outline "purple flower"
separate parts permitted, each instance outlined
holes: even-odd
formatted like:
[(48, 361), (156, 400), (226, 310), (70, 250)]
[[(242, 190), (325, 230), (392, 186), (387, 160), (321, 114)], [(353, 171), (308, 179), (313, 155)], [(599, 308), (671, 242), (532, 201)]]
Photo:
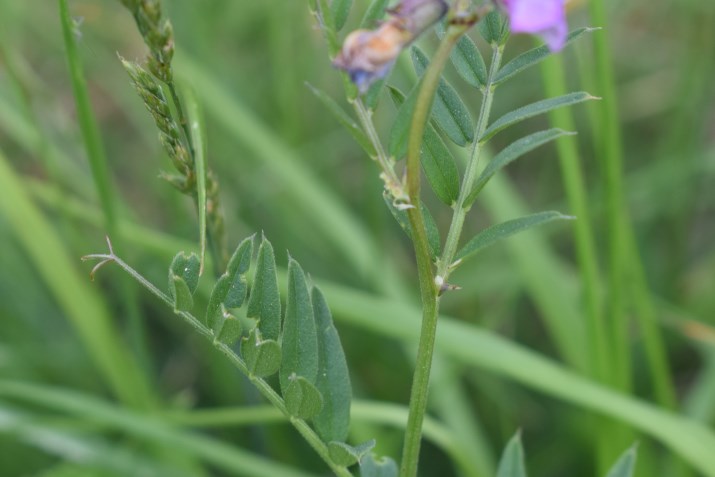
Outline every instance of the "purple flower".
[(347, 72), (361, 94), (365, 93), (371, 84), (387, 75), (391, 69), (398, 55), (423, 32), (439, 20), (447, 12), (447, 4), (442, 0), (404, 0), (390, 10), (390, 18), (374, 30), (356, 30), (349, 34), (346, 38), (341, 51), (332, 63), (338, 68)]
[(511, 31), (515, 33), (528, 33), (540, 35), (552, 51), (558, 51), (562, 49), (565, 43), (568, 31), (566, 19), (565, 4), (566, 0), (500, 0), (509, 15)]

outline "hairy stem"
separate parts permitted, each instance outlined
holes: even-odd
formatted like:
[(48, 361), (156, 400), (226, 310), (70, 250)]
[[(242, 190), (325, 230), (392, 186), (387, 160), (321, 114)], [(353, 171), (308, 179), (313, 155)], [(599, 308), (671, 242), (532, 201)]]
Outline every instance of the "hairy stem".
[(421, 81), (410, 128), (407, 153), (407, 191), (412, 207), (407, 211), (412, 231), (412, 235), (417, 263), (423, 312), (421, 333), (418, 348), (416, 367), (413, 378), (409, 408), (409, 412), (402, 457), (400, 477), (414, 477), (417, 473), (423, 421), (426, 410), (430, 372), (432, 361), (438, 314), (438, 288), (435, 282), (423, 215), (420, 202), (420, 155), (424, 133), (442, 71), (456, 42), (466, 29), (464, 26), (450, 28), (431, 61)]

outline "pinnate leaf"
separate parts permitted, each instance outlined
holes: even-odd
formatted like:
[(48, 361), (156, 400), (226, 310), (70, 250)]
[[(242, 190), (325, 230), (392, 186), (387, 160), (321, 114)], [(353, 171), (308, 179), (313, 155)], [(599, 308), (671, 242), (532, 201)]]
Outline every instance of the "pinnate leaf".
[(584, 92), (576, 92), (553, 98), (542, 100), (528, 105), (505, 114), (490, 125), (484, 133), (479, 139), (480, 142), (485, 142), (499, 132), (508, 127), (524, 120), (559, 108), (576, 104), (590, 100), (599, 99)]
[(258, 320), (258, 327), (265, 339), (277, 340), (280, 333), (281, 307), (276, 271), (275, 257), (272, 245), (263, 237), (258, 253), (253, 284), (248, 302), (247, 317)]
[(357, 446), (351, 446), (343, 442), (334, 441), (328, 442), (328, 451), (331, 458), (336, 464), (348, 467), (357, 463), (369, 452), (375, 447), (376, 441), (373, 439)]
[(282, 350), (282, 358), (279, 376), (281, 389), (285, 392), (290, 384), (292, 376), (299, 376), (312, 384), (316, 381), (318, 370), (318, 349), (317, 334), (312, 303), (304, 273), (299, 264), (291, 258), (288, 267), (288, 288), (286, 310), (281, 344)]
[(464, 260), (475, 254), (479, 251), (491, 245), (525, 230), (557, 220), (569, 220), (574, 218), (555, 211), (547, 211), (523, 217), (505, 222), (489, 227), (478, 234), (467, 243), (455, 256), (456, 260)]
[(174, 311), (190, 311), (193, 307), (193, 301), (192, 294), (186, 282), (179, 276), (171, 274), (170, 277), (170, 293), (174, 298)]
[(350, 419), (350, 408), (352, 397), (352, 391), (347, 363), (338, 333), (333, 323), (332, 317), (325, 297), (318, 288), (314, 287), (312, 291), (312, 301), (317, 331), (319, 359), (318, 375), (316, 381), (316, 386), (323, 398), (323, 407), (321, 411), (314, 419), (315, 430), (324, 442), (337, 441), (344, 441), (347, 437)]
[[(455, 46), (450, 56), (451, 61), (460, 76), (470, 85), (477, 88), (483, 88), (487, 82), (487, 69), (483, 58), (479, 50), (473, 40), (468, 35), (462, 35)], [(437, 32), (440, 39), (444, 37), (445, 33), (444, 27), (440, 24), (437, 28)]]
[(187, 254), (184, 252), (179, 252), (174, 258), (170, 266), (169, 275), (170, 289), (171, 291), (171, 283), (173, 280), (173, 276), (179, 277), (184, 281), (188, 288), (190, 293), (193, 295), (198, 285), (199, 280), (200, 260), (198, 256), (194, 253)]
[(221, 308), (222, 312), (222, 319), (219, 332), (217, 334), (217, 340), (227, 345), (231, 346), (241, 337), (242, 331), (241, 323), (233, 314), (229, 313), (223, 304)]

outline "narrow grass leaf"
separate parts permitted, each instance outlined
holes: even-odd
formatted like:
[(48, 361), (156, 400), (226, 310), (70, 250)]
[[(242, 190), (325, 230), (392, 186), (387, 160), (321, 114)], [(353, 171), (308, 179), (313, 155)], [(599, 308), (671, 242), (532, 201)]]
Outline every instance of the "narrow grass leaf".
[(298, 376), (294, 374), (291, 377), (288, 385), (284, 392), (284, 397), (286, 408), (291, 416), (306, 420), (313, 418), (320, 412), (323, 406), (323, 399), (321, 394), (315, 386), (308, 380), (302, 376)]
[(324, 92), (314, 87), (307, 82), (306, 85), (333, 116), (349, 133), (366, 153), (372, 157), (376, 157), (376, 152), (374, 147), (363, 131), (340, 105), (337, 104), (334, 99)]
[(273, 248), (269, 241), (263, 237), (260, 245), (256, 262), (256, 268), (252, 287), (248, 303), (247, 316), (258, 320), (258, 327), (265, 339), (277, 340), (280, 333), (281, 306), (277, 280), (275, 258)]
[[(462, 35), (455, 46), (450, 56), (450, 60), (460, 76), (470, 85), (477, 88), (484, 88), (487, 82), (487, 69), (483, 58), (478, 48), (472, 39), (466, 35)], [(437, 34), (441, 40), (445, 34), (445, 29), (440, 23), (437, 28)]]
[(253, 248), (253, 236), (243, 240), (239, 245), (230, 260), (227, 267), (227, 275), (229, 276), (230, 284), (224, 303), (227, 309), (242, 307), (247, 295), (248, 285), (247, 274), (250, 266)]
[(262, 377), (270, 376), (277, 372), (281, 363), (281, 348), (277, 341), (271, 340), (264, 340), (259, 329), (255, 327), (248, 336), (242, 340), (241, 349), (241, 353), (246, 363), (249, 373), (255, 376)]
[(339, 465), (347, 467), (351, 466), (357, 463), (375, 447), (376, 441), (373, 439), (357, 446), (351, 446), (343, 442), (332, 441), (328, 443), (328, 452), (332, 460)]
[(353, 0), (332, 0), (331, 4), (331, 8), (334, 20), (335, 30), (337, 32), (341, 30), (344, 26), (346, 22), (353, 4)]
[[(504, 82), (512, 77), (528, 68), (537, 64), (544, 59), (553, 54), (547, 45), (543, 45), (521, 54), (504, 65), (496, 74), (493, 84), (498, 85)], [(571, 32), (568, 36), (566, 43), (567, 45), (585, 33), (597, 30), (597, 28), (581, 28)]]
[(192, 89), (186, 86), (183, 90), (184, 101), (186, 105), (191, 141), (193, 147), (194, 169), (194, 173), (196, 177), (197, 204), (199, 221), (200, 255), (200, 263), (201, 261), (200, 274), (203, 270), (205, 259), (207, 228), (207, 203), (206, 180), (207, 167), (206, 164), (206, 152), (205, 131), (203, 120), (197, 100)]
[[(421, 163), (426, 176), (433, 190), (439, 199), (448, 205), (454, 204), (459, 194), (459, 177), (455, 161), (451, 153), (431, 124), (427, 124), (423, 141), (423, 147), (421, 151)], [(391, 88), (391, 93), (394, 103), (399, 106), (404, 104), (405, 98), (402, 92), (395, 88)]]
[(479, 251), (498, 242), (525, 230), (557, 220), (569, 220), (574, 218), (555, 211), (548, 211), (527, 216), (512, 220), (489, 227), (478, 234), (467, 243), (456, 255), (455, 260), (464, 260), (475, 254)]
[(319, 358), (319, 366), (316, 387), (323, 397), (323, 406), (321, 411), (314, 419), (315, 430), (324, 442), (337, 441), (343, 441), (347, 438), (350, 419), (350, 412), (352, 396), (352, 391), (348, 368), (341, 342), (325, 297), (318, 288), (314, 286), (311, 295), (317, 330)]
[(636, 457), (637, 457), (636, 446), (634, 445), (621, 455), (617, 461), (607, 474), (606, 477), (632, 477), (635, 471)]
[[(421, 206), (425, 221), (426, 230), (431, 257), (435, 259), (439, 256), (441, 245), (441, 238), (435, 221), (429, 210), (423, 202)], [(386, 194), (382, 194), (388, 208), (400, 226), (411, 239), (412, 237), (412, 232), (406, 210), (398, 210), (394, 205), (392, 199)]]
[[(474, 138), (474, 127), (472, 119), (467, 108), (462, 101), (455, 89), (444, 78), (440, 80), (431, 115), (432, 119), (439, 128), (456, 144), (463, 147), (472, 142)], [(423, 75), (429, 63), (427, 56), (416, 46), (411, 48), (413, 64), (419, 77)]]
[(316, 381), (318, 370), (318, 347), (316, 327), (313, 308), (304, 272), (296, 261), (290, 258), (288, 268), (288, 286), (286, 310), (281, 344), (282, 350), (281, 368), (279, 373), (281, 389), (285, 392), (295, 376), (299, 376), (312, 384)]
[(389, 0), (372, 0), (366, 11), (360, 24), (360, 28), (372, 29), (375, 25), (377, 21), (383, 18)]
[(554, 98), (551, 98), (536, 102), (515, 110), (504, 115), (491, 124), (479, 139), (480, 142), (485, 142), (499, 132), (506, 128), (524, 120), (550, 111), (559, 108), (576, 104), (590, 100), (599, 99), (584, 92), (576, 92)]
[(521, 440), (521, 433), (517, 431), (516, 435), (511, 438), (504, 450), (498, 466), (497, 477), (527, 477), (524, 459), (524, 452)]
[(523, 155), (549, 142), (566, 135), (572, 135), (576, 134), (558, 129), (550, 129), (532, 134), (516, 141), (505, 148), (491, 160), (477, 180), (465, 203), (468, 206), (473, 203), (479, 193), (492, 177), (498, 171)]
[(398, 467), (394, 460), (388, 457), (375, 458), (372, 454), (368, 454), (361, 459), (360, 464), (360, 477), (398, 477)]

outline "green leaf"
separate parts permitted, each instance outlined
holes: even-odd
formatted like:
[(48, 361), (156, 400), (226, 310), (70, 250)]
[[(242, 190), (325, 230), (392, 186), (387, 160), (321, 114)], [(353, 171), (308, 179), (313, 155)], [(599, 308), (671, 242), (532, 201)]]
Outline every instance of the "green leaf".
[(200, 274), (203, 270), (203, 266), (205, 258), (207, 230), (207, 203), (206, 180), (207, 169), (206, 162), (206, 151), (205, 134), (203, 118), (199, 106), (192, 88), (187, 87), (182, 90), (186, 106), (187, 114), (189, 121), (189, 133), (193, 152), (194, 166), (194, 172), (196, 179), (196, 197), (198, 209), (199, 223), (200, 253)]
[(317, 388), (308, 380), (303, 377), (293, 374), (288, 378), (289, 382), (287, 388), (285, 388), (284, 397), (286, 408), (291, 416), (306, 420), (314, 417), (320, 412), (323, 405), (323, 398)]
[(509, 36), (508, 26), (505, 18), (496, 11), (491, 11), (479, 24), (479, 29), (480, 33), (485, 40), (493, 46), (503, 44)]
[(258, 253), (256, 264), (256, 269), (247, 309), (247, 317), (258, 320), (258, 326), (262, 334), (266, 339), (277, 340), (280, 333), (281, 307), (277, 278), (274, 252), (271, 243), (263, 237)]
[(172, 274), (169, 288), (171, 296), (174, 298), (174, 311), (190, 311), (193, 307), (193, 300), (191, 292), (185, 281), (180, 277)]
[(550, 129), (532, 134), (516, 141), (505, 148), (491, 160), (479, 177), (476, 182), (473, 189), (465, 201), (465, 205), (468, 206), (473, 203), (479, 193), (488, 182), (494, 175), (498, 171), (523, 155), (549, 142), (566, 135), (574, 135), (575, 133), (565, 131), (558, 129)]
[(242, 331), (241, 322), (232, 314), (226, 311), (225, 307), (222, 307), (222, 312), (223, 318), (217, 340), (225, 344), (231, 346), (241, 337)]
[(383, 457), (375, 459), (372, 454), (368, 454), (361, 459), (360, 464), (360, 477), (398, 477), (398, 467), (394, 460), (388, 457)]
[(497, 477), (527, 477), (524, 460), (524, 452), (521, 441), (521, 433), (517, 432), (514, 437), (511, 438), (504, 450), (498, 466)]
[(317, 331), (319, 359), (318, 375), (315, 383), (323, 398), (323, 407), (321, 411), (314, 419), (315, 430), (324, 442), (337, 441), (342, 441), (347, 438), (350, 419), (350, 409), (352, 397), (352, 391), (348, 368), (343, 350), (337, 330), (334, 325), (324, 294), (315, 286), (312, 290), (312, 301)]
[[(468, 110), (454, 88), (445, 79), (440, 79), (432, 110), (431, 117), (438, 127), (455, 143), (460, 146), (465, 146), (474, 140), (474, 125)], [(429, 63), (428, 57), (415, 45), (411, 50), (413, 63), (418, 76), (422, 76)]]
[[(460, 76), (470, 85), (477, 88), (483, 88), (487, 82), (487, 69), (483, 58), (478, 48), (471, 38), (466, 35), (462, 35), (455, 46), (450, 56), (451, 61)], [(437, 28), (437, 33), (440, 39), (444, 38), (445, 32), (444, 28), (440, 22)]]
[(389, 0), (372, 0), (360, 24), (360, 28), (372, 29), (377, 21), (383, 18)]
[(465, 260), (479, 251), (495, 243), (525, 230), (557, 220), (567, 220), (574, 219), (574, 217), (564, 215), (555, 211), (547, 211), (523, 217), (498, 224), (490, 227), (482, 231), (469, 241), (455, 256), (455, 260)]
[(412, 117), (416, 101), (417, 93), (419, 84), (412, 89), (407, 97), (395, 87), (389, 87), (392, 98), (398, 107), (398, 111), (391, 128), (388, 146), (388, 151), (391, 156), (399, 160), (405, 156), (407, 151), (407, 145)]
[(222, 308), (231, 287), (231, 280), (228, 274), (224, 273), (215, 284), (210, 296), (205, 317), (205, 322), (203, 323), (217, 334), (220, 328), (219, 327), (223, 320), (223, 313)]
[(585, 92), (576, 92), (554, 98), (551, 98), (536, 102), (508, 113), (504, 115), (491, 124), (479, 140), (482, 144), (499, 132), (506, 128), (526, 119), (548, 112), (555, 109), (599, 98), (597, 98)]
[(337, 464), (347, 467), (351, 466), (357, 463), (375, 447), (376, 441), (373, 439), (354, 447), (342, 442), (332, 441), (328, 443), (328, 450), (331, 460)]
[(169, 279), (172, 280), (172, 275), (182, 278), (188, 287), (191, 294), (193, 295), (198, 285), (199, 280), (200, 258), (194, 253), (187, 254), (184, 252), (179, 252), (174, 258), (170, 266), (170, 272)]
[(289, 257), (288, 274), (288, 288), (286, 310), (281, 344), (282, 348), (282, 358), (279, 376), (281, 388), (284, 393), (291, 382), (291, 376), (300, 376), (312, 384), (316, 381), (318, 370), (318, 343), (313, 308), (304, 273), (299, 264)]
[(376, 157), (376, 152), (372, 144), (363, 131), (345, 111), (342, 107), (335, 102), (329, 95), (306, 82), (306, 85), (315, 95), (334, 117), (350, 134), (365, 152), (372, 157)]
[(336, 32), (341, 30), (344, 26), (351, 10), (353, 1), (351, 0), (332, 0), (331, 4), (331, 8), (334, 19), (335, 29)]
[[(441, 245), (440, 235), (435, 221), (425, 204), (421, 203), (422, 212), (424, 217), (427, 236), (431, 256), (434, 260), (439, 256)], [(398, 210), (394, 205), (391, 198), (386, 194), (382, 195), (391, 213), (405, 233), (412, 239), (412, 232), (406, 210)]]
[[(448, 205), (452, 205), (457, 199), (459, 192), (459, 178), (455, 161), (451, 153), (431, 124), (427, 124), (423, 141), (423, 147), (421, 153), (421, 163), (426, 176), (431, 186), (438, 198)], [(390, 88), (393, 100), (398, 106), (404, 103), (405, 98), (402, 92), (395, 88)]]
[(248, 289), (247, 274), (250, 266), (253, 248), (253, 236), (243, 240), (239, 245), (230, 260), (227, 267), (227, 275), (229, 276), (230, 286), (224, 301), (226, 308), (238, 308), (242, 306), (246, 298)]
[[(524, 70), (535, 65), (553, 53), (546, 44), (521, 54), (504, 65), (496, 74), (493, 84), (497, 85), (502, 83)], [(571, 32), (568, 37), (566, 44), (570, 43), (585, 33), (597, 30), (599, 28), (581, 28)]]
[(632, 477), (635, 469), (636, 460), (637, 454), (635, 445), (634, 445), (621, 455), (617, 461), (607, 474), (606, 477)]
[(281, 349), (279, 343), (273, 340), (263, 340), (259, 328), (254, 328), (248, 336), (242, 340), (241, 353), (245, 361), (250, 374), (260, 377), (266, 377), (272, 375), (278, 371), (281, 363)]

